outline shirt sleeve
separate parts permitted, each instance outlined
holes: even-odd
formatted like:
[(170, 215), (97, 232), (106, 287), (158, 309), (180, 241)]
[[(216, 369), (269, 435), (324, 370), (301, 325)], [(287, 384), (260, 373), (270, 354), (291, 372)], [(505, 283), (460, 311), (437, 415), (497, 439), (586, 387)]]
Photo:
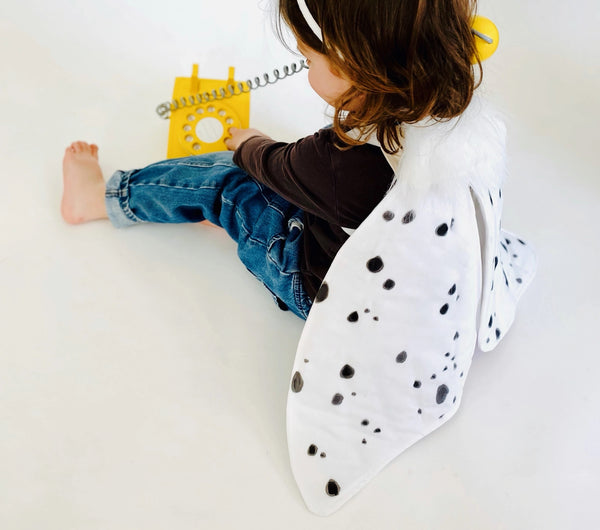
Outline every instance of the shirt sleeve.
[(335, 170), (331, 155), (331, 142), (323, 137), (322, 131), (292, 143), (277, 142), (265, 136), (257, 136), (249, 138), (235, 151), (233, 160), (241, 168), (258, 181), (262, 183), (296, 206), (331, 223), (340, 224), (337, 206), (335, 185), (336, 181)]

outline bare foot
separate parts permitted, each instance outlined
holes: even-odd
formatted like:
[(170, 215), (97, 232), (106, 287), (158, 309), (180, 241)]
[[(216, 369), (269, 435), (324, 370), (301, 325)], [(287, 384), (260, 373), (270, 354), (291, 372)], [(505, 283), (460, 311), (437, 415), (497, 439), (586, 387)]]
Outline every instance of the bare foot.
[(105, 191), (105, 184), (98, 160), (98, 149), (96, 145), (83, 142), (75, 142), (66, 149), (63, 161), (63, 179), (64, 185), (61, 206), (61, 213), (64, 220), (70, 224), (79, 224), (89, 221), (100, 219), (107, 219), (104, 195)]

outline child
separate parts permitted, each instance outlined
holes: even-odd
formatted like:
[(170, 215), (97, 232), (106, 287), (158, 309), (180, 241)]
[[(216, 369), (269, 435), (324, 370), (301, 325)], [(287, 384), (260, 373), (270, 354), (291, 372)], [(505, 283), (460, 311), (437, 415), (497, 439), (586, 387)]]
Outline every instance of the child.
[(324, 516), (336, 511), (400, 453), (447, 421), (457, 411), (475, 348), (490, 352), (506, 334), (514, 319), (517, 301), (534, 276), (535, 256), (523, 240), (501, 228), (502, 186), (505, 172), (504, 127), (494, 113), (473, 94), (476, 84), (472, 60), (478, 58), (471, 28), (475, 1), (462, 0), (280, 0), (280, 17), (292, 30), (308, 62), (311, 87), (335, 109), (333, 126), (292, 144), (279, 143), (255, 130), (230, 130), (229, 149), (234, 151), (160, 162), (143, 169), (116, 173), (104, 186), (95, 146), (76, 141), (65, 154), (65, 190), (61, 212), (70, 224), (108, 217), (117, 227), (143, 222), (190, 222), (206, 220), (223, 227), (237, 241), (240, 259), (296, 315), (307, 319), (297, 351), (288, 394), (287, 435), (292, 470), (309, 510)]
[[(140, 170), (118, 171), (105, 183), (98, 162), (98, 146), (76, 141), (66, 151), (63, 164), (64, 188), (61, 209), (64, 220), (72, 224), (107, 218), (118, 228), (145, 222), (175, 223), (207, 221), (224, 228), (237, 243), (239, 257), (247, 267), (274, 295), (280, 306), (306, 319), (328, 268), (351, 231), (357, 228), (386, 194), (394, 175), (384, 153), (397, 153), (402, 147), (401, 124), (415, 122), (429, 116), (439, 119), (456, 117), (469, 105), (476, 85), (471, 60), (476, 54), (470, 26), (475, 4), (469, 0), (433, 1), (374, 0), (280, 0), (279, 17), (290, 27), (309, 66), (309, 82), (314, 91), (335, 109), (333, 126), (291, 144), (276, 142), (255, 129), (230, 129), (226, 144), (230, 151), (159, 162)], [(370, 137), (376, 137), (381, 147), (374, 144)]]

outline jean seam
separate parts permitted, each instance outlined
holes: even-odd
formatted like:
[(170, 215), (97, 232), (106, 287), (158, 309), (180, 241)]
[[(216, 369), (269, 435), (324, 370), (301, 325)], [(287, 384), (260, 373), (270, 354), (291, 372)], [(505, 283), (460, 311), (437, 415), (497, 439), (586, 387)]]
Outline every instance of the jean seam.
[(274, 210), (283, 217), (285, 217), (285, 213), (279, 208), (275, 205), (275, 203), (266, 196), (264, 192), (265, 188), (266, 187), (259, 182), (255, 180), (254, 181), (258, 188), (263, 199), (266, 204), (266, 208), (270, 208)]
[(216, 186), (202, 186), (196, 187), (188, 186), (190, 187), (184, 186), (180, 186), (167, 184), (155, 183), (135, 183), (130, 185), (130, 187), (142, 187), (146, 186), (151, 187), (161, 187), (169, 189), (174, 189), (188, 191), (198, 191), (207, 189), (212, 190), (218, 189)]
[(310, 309), (306, 309), (306, 306), (303, 299), (304, 289), (302, 282), (301, 273), (299, 272), (294, 275), (293, 280), (293, 285), (294, 299), (296, 307), (300, 310), (306, 320), (307, 316)]
[(120, 204), (122, 209), (126, 216), (132, 220), (138, 222), (142, 222), (133, 212), (130, 207), (129, 202), (130, 195), (129, 192), (131, 186), (130, 181), (131, 172), (125, 174), (124, 178), (122, 179), (121, 184), (119, 191), (121, 192), (119, 199)]
[(181, 162), (174, 164), (163, 164), (166, 165), (171, 165), (188, 167), (201, 168), (205, 169), (208, 168), (218, 167), (237, 168), (238, 166), (234, 164), (219, 163), (211, 164), (200, 164), (186, 163)]
[(286, 236), (279, 234), (270, 239), (267, 245), (265, 245), (261, 242), (262, 245), (266, 248), (266, 252), (267, 260), (271, 262), (277, 269), (281, 275), (285, 276), (289, 276), (295, 274), (300, 271), (290, 271), (284, 270), (276, 260), (271, 257), (271, 250), (274, 245), (279, 241), (286, 240)]
[(285, 218), (285, 213), (279, 208), (272, 203), (268, 203), (267, 208), (269, 208), (273, 210), (279, 214), (282, 218)]
[(114, 198), (118, 200), (118, 204), (122, 212), (126, 218), (135, 223), (143, 223), (145, 222), (134, 214), (129, 205), (129, 188), (131, 187), (130, 180), (133, 171), (129, 171), (127, 172), (116, 172), (121, 174), (117, 189), (107, 189), (104, 195), (108, 198)]
[(228, 199), (221, 194), (221, 201), (222, 203), (232, 207), (235, 209), (235, 215), (238, 220), (238, 225), (240, 228), (240, 230), (244, 232), (246, 236), (246, 238), (251, 239), (250, 236), (251, 232), (246, 226), (244, 222), (244, 218), (234, 202)]

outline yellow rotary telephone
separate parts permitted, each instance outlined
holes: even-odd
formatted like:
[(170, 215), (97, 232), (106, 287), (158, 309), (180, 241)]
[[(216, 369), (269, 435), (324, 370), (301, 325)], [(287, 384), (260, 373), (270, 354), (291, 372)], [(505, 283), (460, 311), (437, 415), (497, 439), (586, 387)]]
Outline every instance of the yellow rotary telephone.
[[(230, 127), (245, 128), (249, 127), (250, 92), (240, 91), (234, 99), (216, 97), (204, 102), (200, 97), (197, 101), (187, 101), (191, 103), (171, 111), (167, 158), (174, 158), (200, 154), (218, 150), (225, 150), (224, 140)], [(210, 94), (214, 91), (218, 94), (219, 89), (224, 86), (234, 86), (234, 68), (230, 67), (227, 81), (208, 79), (198, 77), (198, 65), (194, 63), (192, 74), (190, 78), (176, 77), (173, 93), (173, 101), (179, 101), (192, 98), (189, 94)]]

